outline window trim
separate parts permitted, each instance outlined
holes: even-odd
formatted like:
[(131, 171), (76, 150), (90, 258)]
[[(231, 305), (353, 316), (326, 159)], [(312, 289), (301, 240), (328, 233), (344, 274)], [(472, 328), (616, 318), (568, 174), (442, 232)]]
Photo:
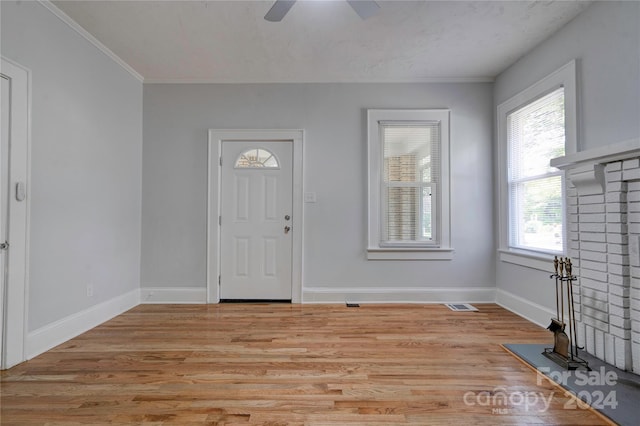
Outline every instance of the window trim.
[[(531, 263), (531, 259), (552, 259), (557, 252), (529, 249), (510, 246), (509, 235), (509, 206), (508, 163), (507, 116), (512, 112), (544, 96), (560, 87), (564, 87), (565, 117), (565, 156), (577, 152), (578, 129), (577, 122), (577, 102), (576, 61), (574, 60), (500, 104), (497, 108), (498, 168), (498, 203), (499, 239), (498, 256), (501, 261), (539, 269), (543, 266), (540, 261)], [(568, 218), (566, 212), (566, 206), (563, 203), (564, 231), (564, 253), (567, 252), (568, 245), (567, 230)], [(564, 172), (560, 172), (562, 179), (562, 189), (564, 201)]]
[[(399, 110), (381, 109), (368, 109), (367, 114), (368, 136), (367, 140), (368, 156), (368, 227), (367, 260), (451, 260), (453, 256), (450, 239), (450, 158), (449, 154), (450, 138), (450, 109), (403, 109)], [(437, 121), (441, 122), (440, 161), (440, 173), (439, 196), (436, 208), (437, 212), (436, 223), (431, 225), (436, 227), (435, 235), (439, 236), (439, 244), (409, 243), (390, 246), (386, 244), (381, 244), (381, 237), (382, 211), (381, 207), (382, 159), (383, 146), (380, 130), (380, 122), (422, 122)]]

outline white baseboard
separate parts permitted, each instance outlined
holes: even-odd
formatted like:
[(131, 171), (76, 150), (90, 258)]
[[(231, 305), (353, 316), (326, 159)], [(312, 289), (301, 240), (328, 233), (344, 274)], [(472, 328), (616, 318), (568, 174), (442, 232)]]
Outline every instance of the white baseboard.
[(366, 288), (307, 287), (303, 291), (302, 303), (343, 303), (347, 302), (362, 303), (479, 303), (495, 303), (495, 287), (430, 288), (400, 287)]
[(544, 328), (548, 326), (551, 317), (555, 317), (555, 312), (548, 308), (501, 289), (496, 289), (496, 297), (495, 302), (504, 308)]
[(207, 303), (207, 287), (142, 287), (140, 290), (140, 300), (142, 304), (202, 304)]
[(31, 332), (27, 334), (25, 353), (28, 360), (55, 347), (113, 318), (138, 305), (140, 301), (140, 290), (136, 289), (120, 296), (93, 306), (84, 310), (61, 319)]

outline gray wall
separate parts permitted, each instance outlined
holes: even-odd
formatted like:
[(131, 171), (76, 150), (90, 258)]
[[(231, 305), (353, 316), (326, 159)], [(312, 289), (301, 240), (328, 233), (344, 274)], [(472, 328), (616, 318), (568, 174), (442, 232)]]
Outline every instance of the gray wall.
[[(581, 151), (640, 137), (640, 2), (598, 2), (591, 6), (558, 32), (533, 50), (505, 71), (496, 79), (494, 93), (495, 106), (551, 73), (573, 59), (577, 59), (578, 69), (579, 116), (578, 147)], [(547, 274), (541, 271), (525, 268), (510, 264), (498, 262), (496, 274), (497, 287), (533, 302), (554, 309), (555, 303), (552, 291), (540, 291), (549, 284)]]
[[(28, 302), (30, 331), (138, 288), (140, 275), (141, 165), (142, 131), (142, 84), (37, 2), (3, 2), (1, 6), (2, 55), (30, 69), (32, 78), (32, 122), (29, 298)], [(86, 284), (94, 285), (94, 297), (87, 297)]]
[[(304, 191), (317, 193), (317, 204), (305, 204), (304, 266), (303, 280), (304, 286), (351, 287), (413, 286), (418, 287), (466, 286), (494, 287), (494, 261), (492, 175), (492, 84), (322, 84), (144, 85), (144, 119), (141, 287), (204, 287), (206, 283), (207, 132), (209, 128), (243, 129), (304, 129)], [(451, 108), (452, 244), (456, 251), (454, 261), (367, 261), (365, 257), (367, 219), (366, 108)]]

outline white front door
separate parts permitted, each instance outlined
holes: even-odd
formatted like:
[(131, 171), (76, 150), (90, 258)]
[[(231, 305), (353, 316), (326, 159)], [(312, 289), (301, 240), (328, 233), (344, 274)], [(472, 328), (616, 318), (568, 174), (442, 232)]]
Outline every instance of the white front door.
[(221, 185), (220, 300), (292, 300), (292, 234), (296, 231), (292, 229), (293, 201), (293, 143), (289, 141), (222, 141)]

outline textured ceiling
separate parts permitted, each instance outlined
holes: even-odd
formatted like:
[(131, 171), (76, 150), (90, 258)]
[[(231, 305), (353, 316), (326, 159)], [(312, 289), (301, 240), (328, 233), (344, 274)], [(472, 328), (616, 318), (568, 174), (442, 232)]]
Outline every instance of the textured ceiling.
[(55, 5), (116, 54), (149, 82), (394, 82), (490, 80), (532, 48), (552, 34), (586, 8), (590, 1), (378, 1), (381, 7), (378, 15), (362, 21), (344, 0), (298, 1), (279, 24), (263, 20), (273, 1), (231, 1), (53, 1)]

